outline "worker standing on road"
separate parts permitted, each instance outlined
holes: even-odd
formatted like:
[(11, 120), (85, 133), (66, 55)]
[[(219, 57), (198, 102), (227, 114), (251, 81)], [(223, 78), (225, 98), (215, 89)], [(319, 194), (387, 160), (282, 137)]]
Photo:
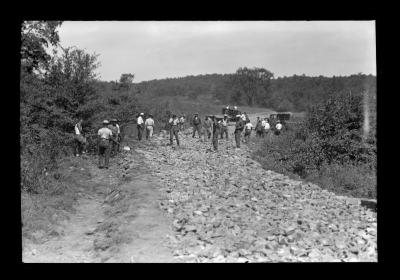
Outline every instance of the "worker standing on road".
[(116, 119), (111, 119), (111, 123), (108, 126), (108, 127), (112, 132), (112, 137), (110, 137), (110, 155), (113, 156), (117, 153), (117, 149), (118, 133), (118, 129), (116, 126)]
[(179, 129), (178, 124), (179, 126), (179, 121), (178, 117), (174, 114), (173, 114), (169, 121), (170, 127), (170, 144), (172, 147), (173, 143), (173, 137), (175, 136), (176, 141), (178, 146), (180, 145), (179, 143), (179, 139), (178, 135)]
[(249, 122), (245, 124), (245, 133), (244, 137), (245, 143), (248, 143), (250, 139), (251, 131), (253, 127), (253, 125)]
[(192, 136), (194, 139), (195, 135), (196, 130), (200, 139), (200, 134), (201, 122), (200, 118), (199, 118), (197, 113), (196, 113), (193, 118), (192, 120), (193, 132)]
[(150, 140), (152, 138), (154, 129), (154, 123), (153, 116), (150, 114), (146, 120), (145, 122), (146, 134), (146, 140)]
[(260, 117), (257, 117), (257, 120), (255, 128), (256, 134), (257, 137), (261, 137), (262, 135), (262, 126), (261, 122)]
[(267, 118), (265, 118), (261, 121), (262, 132), (262, 136), (264, 139), (265, 135), (265, 127)]
[(75, 140), (76, 144), (75, 146), (76, 148), (75, 155), (78, 156), (82, 153), (83, 155), (86, 151), (87, 147), (87, 141), (85, 137), (83, 135), (82, 123), (83, 121), (81, 118), (75, 125), (74, 129), (75, 131)]
[(250, 121), (250, 120), (246, 112), (244, 113), (245, 119), (245, 123), (249, 123)]
[(212, 141), (214, 149), (214, 151), (217, 151), (218, 149), (218, 137), (221, 133), (221, 126), (222, 122), (217, 120), (215, 116), (213, 116), (213, 127), (212, 125), (213, 131), (213, 136)]
[(245, 113), (242, 113), (240, 117), (243, 121), (244, 123), (246, 120), (246, 118)]
[(280, 121), (281, 120), (277, 120), (277, 123), (275, 127), (276, 128), (275, 131), (275, 135), (280, 135), (281, 131), (283, 127)]
[(268, 118), (265, 118), (264, 131), (263, 135), (267, 136), (267, 137), (269, 136), (270, 126)]
[(116, 119), (115, 121), (115, 125), (117, 128), (117, 134), (118, 132), (117, 141), (117, 152), (120, 152), (120, 146), (122, 138), (121, 134), (121, 130), (119, 124), (118, 125), (119, 119)]
[[(109, 123), (107, 119), (103, 121), (103, 126), (102, 128), (98, 130), (98, 137), (97, 141), (99, 160), (99, 168), (109, 168), (110, 147), (110, 140), (113, 135), (112, 136), (112, 132), (108, 127)], [(103, 160), (102, 160), (104, 157), (104, 165), (102, 164)]]
[(228, 117), (225, 113), (223, 120), (221, 121), (220, 130), (221, 139), (223, 139), (223, 135), (225, 134), (225, 138), (228, 139)]
[(212, 134), (212, 129), (213, 121), (211, 120), (209, 116), (207, 116), (205, 117), (204, 126), (205, 130), (207, 134), (207, 138), (210, 139)]
[(179, 122), (181, 132), (182, 131), (184, 131), (185, 127), (185, 116), (183, 113), (180, 117)]
[(242, 116), (238, 115), (236, 116), (238, 119), (235, 125), (235, 129), (234, 133), (235, 135), (236, 147), (239, 148), (240, 148), (240, 136), (244, 128), (244, 122), (240, 117)]
[(139, 117), (137, 119), (137, 126), (138, 136), (138, 140), (141, 141), (142, 139), (143, 132), (144, 128), (144, 113), (140, 113)]

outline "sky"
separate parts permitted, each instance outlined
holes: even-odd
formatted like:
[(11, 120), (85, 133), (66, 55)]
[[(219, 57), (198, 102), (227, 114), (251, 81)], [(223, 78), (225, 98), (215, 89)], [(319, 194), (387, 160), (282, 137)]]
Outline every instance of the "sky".
[(370, 21), (65, 21), (59, 29), (60, 42), (63, 47), (74, 46), (85, 49), (88, 53), (98, 53), (101, 66), (97, 69), (102, 81), (118, 80), (122, 73), (133, 73), (135, 77), (134, 82), (165, 78), (181, 77), (189, 75), (234, 73), (239, 67), (262, 67), (274, 73), (274, 77), (297, 75), (320, 76), (342, 76), (360, 73), (376, 75), (375, 21)]

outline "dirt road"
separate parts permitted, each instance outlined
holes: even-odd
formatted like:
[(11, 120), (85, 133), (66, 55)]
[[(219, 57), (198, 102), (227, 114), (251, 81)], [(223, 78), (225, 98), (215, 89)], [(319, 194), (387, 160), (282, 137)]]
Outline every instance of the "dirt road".
[(158, 204), (160, 193), (157, 186), (141, 156), (134, 152), (123, 154), (120, 158), (111, 160), (111, 168), (107, 170), (97, 169), (96, 158), (87, 158), (85, 167), (90, 174), (91, 179), (82, 182), (86, 188), (80, 195), (77, 204), (75, 213), (71, 215), (69, 220), (64, 222), (64, 233), (59, 237), (40, 244), (33, 243), (24, 239), (23, 262), (59, 262), (63, 263), (82, 262), (179, 262), (173, 258), (172, 251), (168, 246), (168, 236), (172, 234), (170, 227), (171, 222), (164, 214)]
[[(35, 244), (25, 241), (23, 256), (23, 262), (269, 262), (292, 261), (376, 261), (376, 214), (360, 206), (358, 201), (337, 196), (314, 185), (292, 180), (280, 174), (262, 169), (260, 164), (250, 158), (248, 147), (244, 146), (236, 150), (232, 133), (234, 127), (230, 127), (229, 139), (220, 140), (218, 153), (211, 150), (211, 141), (202, 142), (196, 138), (192, 138), (190, 130), (180, 134), (181, 147), (168, 146), (169, 137), (156, 136), (150, 142), (129, 140), (127, 144), (133, 149), (111, 160), (111, 168), (107, 170), (98, 170), (95, 158), (87, 158), (85, 167), (91, 175), (84, 183), (87, 189), (81, 194), (76, 211), (64, 225), (64, 235), (41, 244)], [(261, 114), (251, 114), (252, 122)]]

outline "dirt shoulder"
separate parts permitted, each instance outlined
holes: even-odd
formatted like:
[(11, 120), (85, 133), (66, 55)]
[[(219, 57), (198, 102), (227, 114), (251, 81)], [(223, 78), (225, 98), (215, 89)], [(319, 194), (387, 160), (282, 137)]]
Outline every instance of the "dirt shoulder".
[(158, 202), (160, 194), (156, 183), (153, 179), (141, 155), (133, 151), (112, 159), (109, 171), (97, 169), (95, 156), (83, 160), (84, 166), (78, 166), (77, 169), (85, 168), (90, 175), (81, 180), (81, 185), (85, 187), (75, 205), (75, 210), (62, 224), (62, 232), (58, 237), (52, 238), (42, 243), (35, 243), (27, 239), (23, 240), (24, 247), (23, 254), (23, 262), (162, 262), (170, 262), (175, 261), (172, 254), (172, 249), (168, 247), (168, 242), (166, 238), (171, 231), (170, 227), (171, 223), (159, 208)]

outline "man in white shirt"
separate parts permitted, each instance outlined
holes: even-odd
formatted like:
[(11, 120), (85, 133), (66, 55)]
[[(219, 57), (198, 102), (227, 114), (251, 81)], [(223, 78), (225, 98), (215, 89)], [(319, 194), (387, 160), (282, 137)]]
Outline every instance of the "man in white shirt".
[(120, 127), (118, 123), (119, 121), (119, 119), (116, 119), (115, 125), (117, 128), (117, 134), (118, 132), (117, 140), (118, 145), (117, 147), (119, 153), (120, 150), (120, 146), (122, 138), (121, 133)]
[[(104, 120), (103, 122), (103, 126), (102, 128), (98, 130), (98, 139), (97, 143), (98, 147), (99, 163), (99, 168), (109, 168), (110, 146), (110, 141), (113, 135), (111, 130), (107, 127), (109, 124), (108, 120)], [(102, 165), (102, 160), (104, 157), (104, 165)]]
[(253, 128), (253, 125), (249, 122), (245, 124), (245, 129), (244, 142), (247, 142), (245, 143), (249, 142), (250, 137), (252, 128)]
[(276, 126), (275, 125), (276, 130), (275, 131), (275, 135), (280, 135), (282, 128), (283, 127), (280, 121), (281, 120), (278, 120)]
[(246, 115), (243, 113), (242, 113), (241, 118), (246, 124)]
[(263, 136), (264, 138), (267, 134), (268, 136), (268, 132), (270, 131), (270, 125), (267, 118), (265, 118), (265, 120), (263, 132)]
[(143, 117), (144, 119), (144, 113), (140, 113), (139, 117), (137, 119), (137, 126), (138, 136), (138, 140), (141, 141), (142, 139), (143, 132), (144, 128), (144, 122)]
[(179, 119), (179, 128), (182, 132), (185, 128), (185, 125), (184, 127), (185, 121), (185, 116), (183, 113)]
[(154, 122), (153, 117), (152, 115), (148, 115), (150, 116), (146, 119), (145, 123), (146, 131), (146, 138), (147, 140), (151, 139), (153, 134), (154, 128)]
[(81, 118), (76, 124), (74, 128), (75, 132), (74, 138), (75, 140), (76, 145), (75, 146), (75, 155), (78, 156), (85, 153), (87, 148), (87, 141), (86, 139), (83, 135), (82, 124), (83, 120)]
[(221, 121), (220, 130), (221, 139), (223, 139), (223, 135), (225, 134), (225, 138), (228, 139), (228, 117), (225, 113), (223, 120)]

